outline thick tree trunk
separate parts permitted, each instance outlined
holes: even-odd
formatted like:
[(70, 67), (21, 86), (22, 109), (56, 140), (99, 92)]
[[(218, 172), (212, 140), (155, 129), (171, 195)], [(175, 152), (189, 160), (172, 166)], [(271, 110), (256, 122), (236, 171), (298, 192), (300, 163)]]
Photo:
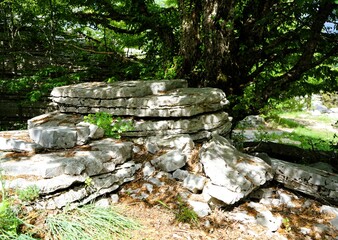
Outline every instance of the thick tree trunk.
[[(299, 82), (303, 74), (314, 68), (330, 57), (334, 56), (337, 47), (334, 41), (327, 48), (319, 47), (330, 38), (323, 38), (322, 29), (329, 16), (333, 11), (336, 4), (328, 0), (315, 3), (301, 2), (297, 4), (287, 1), (278, 2), (274, 0), (260, 1), (209, 0), (202, 1), (198, 0), (179, 0), (179, 7), (181, 15), (181, 39), (180, 52), (183, 62), (179, 77), (186, 78), (191, 86), (207, 86), (221, 88), (227, 95), (230, 101), (229, 109), (235, 121), (252, 114), (257, 114), (263, 108), (270, 98), (280, 98), (291, 95), (286, 93), (297, 94), (291, 87), (298, 85), (300, 89), (303, 83)], [(303, 12), (304, 8), (309, 8), (309, 15), (299, 17), (296, 13)], [(315, 57), (317, 52), (319, 57)]]
[(187, 78), (190, 86), (196, 87), (201, 85), (199, 73), (200, 73), (196, 67), (201, 59), (201, 44), (200, 27), (199, 29), (201, 13), (202, 9), (200, 1), (196, 0), (191, 1), (187, 0), (179, 0), (179, 8), (181, 11), (181, 19), (182, 35), (180, 41), (180, 54), (183, 59), (182, 66), (180, 70), (179, 75), (181, 77)]

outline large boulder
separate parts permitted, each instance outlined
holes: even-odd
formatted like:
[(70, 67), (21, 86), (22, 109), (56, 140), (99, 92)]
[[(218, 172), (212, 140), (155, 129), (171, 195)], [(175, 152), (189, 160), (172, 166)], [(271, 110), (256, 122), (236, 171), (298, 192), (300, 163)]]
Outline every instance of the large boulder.
[(227, 139), (218, 135), (214, 135), (210, 141), (204, 144), (200, 150), (200, 160), (203, 165), (205, 173), (210, 179), (205, 188), (205, 192), (210, 195), (210, 196), (227, 204), (232, 204), (247, 196), (250, 193), (257, 188), (273, 178), (273, 169), (264, 161), (262, 159), (239, 152)]

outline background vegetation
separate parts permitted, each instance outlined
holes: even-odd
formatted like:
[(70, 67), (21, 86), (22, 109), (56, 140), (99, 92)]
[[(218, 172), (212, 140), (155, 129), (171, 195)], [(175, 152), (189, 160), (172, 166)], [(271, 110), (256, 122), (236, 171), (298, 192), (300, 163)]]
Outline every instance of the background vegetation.
[(338, 2), (334, 0), (308, 1), (300, 0), (267, 1), (251, 0), (216, 0), (210, 1), (188, 0), (108, 0), (104, 1), (92, 0), (81, 1), (77, 0), (5, 0), (0, 2), (0, 91), (2, 95), (22, 93), (31, 101), (37, 101), (48, 94), (52, 87), (62, 85), (87, 81), (109, 81), (139, 79), (186, 78), (191, 86), (208, 86), (219, 87), (226, 92), (231, 103), (228, 110), (235, 120), (242, 118), (246, 115), (259, 113), (266, 104), (272, 101), (280, 101), (296, 95), (304, 95), (321, 91), (330, 92), (337, 90), (338, 69), (337, 60), (338, 45), (337, 16)]

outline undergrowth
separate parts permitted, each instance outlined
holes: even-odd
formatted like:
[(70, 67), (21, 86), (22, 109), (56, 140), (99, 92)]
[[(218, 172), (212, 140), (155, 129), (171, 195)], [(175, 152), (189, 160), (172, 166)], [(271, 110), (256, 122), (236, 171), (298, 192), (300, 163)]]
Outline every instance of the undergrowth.
[(80, 207), (73, 210), (65, 211), (62, 213), (52, 216), (47, 217), (46, 222), (48, 230), (47, 236), (51, 239), (57, 240), (62, 239), (72, 240), (93, 239), (97, 240), (112, 239), (123, 239), (128, 237), (128, 230), (140, 229), (141, 227), (138, 223), (121, 215), (111, 208), (104, 208), (93, 205), (85, 205), (87, 206)]
[(115, 138), (117, 139), (121, 138), (121, 134), (126, 131), (130, 131), (134, 129), (132, 121), (123, 119), (120, 117), (115, 118), (110, 114), (106, 112), (98, 112), (94, 114), (90, 114), (84, 117), (84, 121), (93, 124), (97, 125), (97, 126), (102, 128), (104, 131), (105, 136)]

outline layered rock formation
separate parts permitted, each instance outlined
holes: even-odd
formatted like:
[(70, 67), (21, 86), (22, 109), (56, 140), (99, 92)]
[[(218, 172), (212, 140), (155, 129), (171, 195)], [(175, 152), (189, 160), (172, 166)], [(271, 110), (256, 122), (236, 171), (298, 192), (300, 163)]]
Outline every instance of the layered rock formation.
[[(165, 135), (188, 134), (192, 135), (193, 139), (200, 139), (209, 138), (212, 133), (225, 134), (229, 132), (231, 127), (231, 122), (227, 113), (222, 110), (228, 102), (223, 91), (213, 88), (187, 88), (187, 82), (184, 80), (165, 80), (163, 81), (138, 81), (118, 82), (110, 84), (104, 83), (86, 83), (54, 88), (51, 94), (51, 99), (57, 106), (60, 112), (70, 114), (85, 114), (100, 112), (108, 112), (115, 116), (128, 116), (134, 119), (135, 125), (134, 131), (129, 131), (123, 134), (124, 136), (135, 137), (146, 137), (158, 135)], [(34, 119), (30, 122), (39, 122), (39, 119)]]
[[(114, 192), (120, 189), (124, 183), (133, 181), (136, 176), (146, 182), (146, 188), (150, 190), (165, 184), (162, 180), (166, 178), (176, 181), (185, 188), (191, 197), (186, 198), (201, 216), (208, 215), (213, 207), (231, 205), (239, 201), (270, 180), (274, 179), (292, 188), (317, 197), (318, 193), (326, 200), (337, 204), (337, 175), (324, 173), (296, 165), (291, 165), (271, 159), (266, 160), (238, 152), (227, 139), (217, 133), (227, 134), (231, 125), (228, 115), (222, 110), (227, 101), (224, 94), (219, 89), (186, 89), (186, 82), (182, 80), (145, 82), (137, 81), (111, 84), (99, 83), (90, 83), (54, 88), (52, 98), (63, 113), (55, 112), (42, 115), (28, 121), (29, 131), (0, 134), (0, 149), (7, 151), (30, 151), (31, 153), (13, 157), (5, 153), (0, 161), (0, 169), (4, 170), (3, 174), (12, 181), (5, 182), (7, 187), (20, 188), (35, 185), (40, 189), (40, 198), (36, 205), (45, 208), (61, 208), (68, 205), (73, 206), (85, 204), (100, 196)], [(119, 141), (103, 137), (103, 130), (94, 125), (83, 123), (83, 115), (70, 111), (74, 109), (86, 110), (85, 114), (106, 109), (115, 115), (128, 116), (134, 119), (135, 129), (124, 134), (134, 137), (126, 141)], [(100, 105), (101, 99), (115, 102), (121, 105)], [(195, 147), (195, 139), (204, 139), (202, 146)], [(143, 194), (139, 199), (145, 200), (148, 196)], [(308, 188), (299, 187), (309, 183)], [(35, 154), (34, 150), (43, 151)], [(146, 161), (143, 157), (139, 155), (146, 155)]]

